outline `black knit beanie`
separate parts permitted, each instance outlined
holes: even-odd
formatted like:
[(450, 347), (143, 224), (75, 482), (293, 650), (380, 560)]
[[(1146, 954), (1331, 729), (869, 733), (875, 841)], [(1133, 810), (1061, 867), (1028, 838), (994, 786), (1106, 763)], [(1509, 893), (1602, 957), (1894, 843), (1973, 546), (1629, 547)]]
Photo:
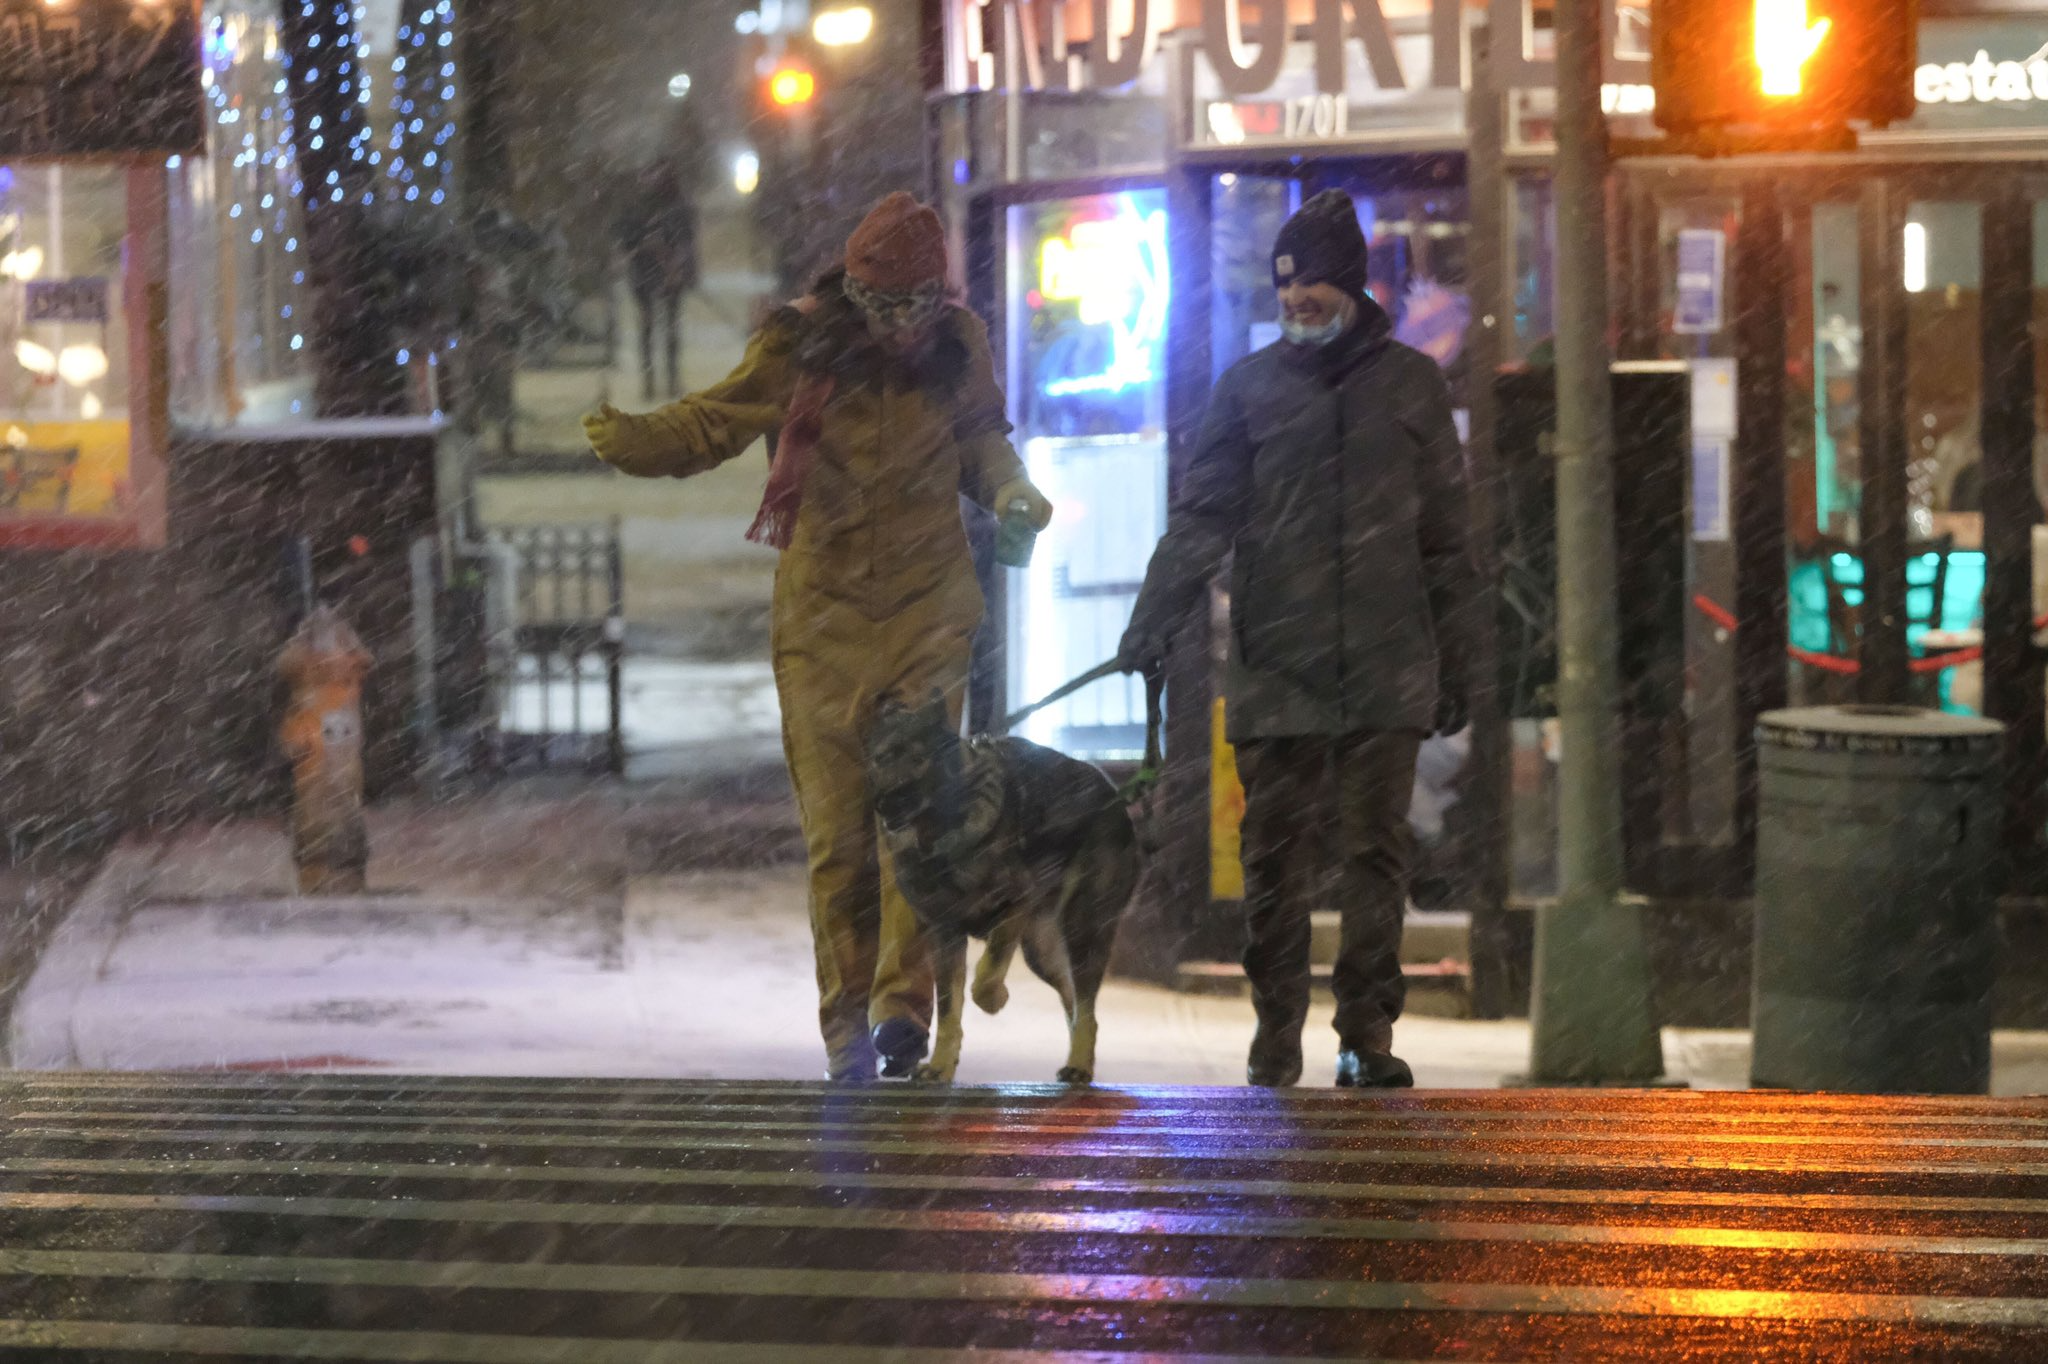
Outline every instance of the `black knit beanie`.
[(1329, 189), (1314, 196), (1284, 224), (1275, 241), (1273, 253), (1273, 273), (1276, 289), (1296, 280), (1328, 283), (1361, 300), (1367, 293), (1367, 243), (1350, 196), (1340, 189)]

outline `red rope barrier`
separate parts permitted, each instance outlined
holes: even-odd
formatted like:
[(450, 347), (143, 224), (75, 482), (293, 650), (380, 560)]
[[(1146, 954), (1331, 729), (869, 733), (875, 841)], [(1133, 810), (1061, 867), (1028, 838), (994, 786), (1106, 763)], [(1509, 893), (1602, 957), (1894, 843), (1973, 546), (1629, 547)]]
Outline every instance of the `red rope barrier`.
[[(1984, 652), (1982, 645), (1975, 645), (1909, 660), (1909, 671), (1918, 674), (1940, 672), (1948, 668), (1981, 660)], [(1843, 675), (1853, 675), (1861, 670), (1857, 660), (1787, 645), (1787, 654), (1794, 660), (1821, 670)], [(1734, 631), (1740, 627), (1737, 618), (1724, 607), (1702, 593), (1693, 598), (1693, 605), (1711, 622), (1723, 630)], [(2033, 620), (2033, 631), (2048, 628), (2048, 612)]]

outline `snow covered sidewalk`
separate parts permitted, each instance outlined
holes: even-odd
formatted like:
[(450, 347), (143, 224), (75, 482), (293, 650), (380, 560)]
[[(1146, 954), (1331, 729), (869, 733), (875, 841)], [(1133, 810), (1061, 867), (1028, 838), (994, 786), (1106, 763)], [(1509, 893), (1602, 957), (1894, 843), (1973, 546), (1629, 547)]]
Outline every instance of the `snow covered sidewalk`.
[[(371, 897), (321, 902), (282, 895), (290, 873), (282, 829), (246, 824), (120, 850), (61, 926), (11, 1019), (12, 1065), (29, 1069), (337, 1069), (460, 1074), (811, 1079), (822, 1069), (802, 874), (791, 864), (630, 878), (618, 805), (594, 801), (379, 814)], [(1251, 1021), (1249, 1003), (1112, 980), (1102, 996), (1099, 1079), (1112, 1084), (1239, 1084)], [(996, 1018), (969, 1012), (962, 1082), (1049, 1081), (1064, 1053), (1064, 1027), (1053, 993), (1019, 969), (1008, 1009)], [(1426, 1087), (1490, 1087), (1527, 1065), (1528, 1024), (1408, 1017), (1395, 1038)], [(1741, 1087), (1748, 1067), (1746, 1032), (1666, 1029), (1667, 1068), (1698, 1087)], [(2048, 1034), (2008, 1033), (1997, 1037), (1994, 1093), (2048, 1093)], [(1308, 1038), (1307, 1079), (1326, 1084), (1336, 1056), (1327, 997), (1314, 1006)]]

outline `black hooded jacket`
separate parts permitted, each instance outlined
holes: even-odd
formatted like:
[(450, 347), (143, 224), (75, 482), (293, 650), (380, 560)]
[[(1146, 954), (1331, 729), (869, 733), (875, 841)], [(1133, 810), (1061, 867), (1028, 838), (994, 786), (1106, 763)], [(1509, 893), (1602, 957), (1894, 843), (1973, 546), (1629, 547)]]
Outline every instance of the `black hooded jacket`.
[(1476, 576), (1467, 545), (1465, 470), (1446, 383), (1433, 360), (1393, 339), (1387, 314), (1368, 298), (1352, 331), (1324, 348), (1279, 341), (1232, 365), (1214, 387), (1200, 434), (1133, 613), (1133, 629), (1170, 637), (1228, 556), (1233, 556), (1228, 728), (1231, 740), (1433, 728), (1440, 687), (1464, 688), (1465, 638)]

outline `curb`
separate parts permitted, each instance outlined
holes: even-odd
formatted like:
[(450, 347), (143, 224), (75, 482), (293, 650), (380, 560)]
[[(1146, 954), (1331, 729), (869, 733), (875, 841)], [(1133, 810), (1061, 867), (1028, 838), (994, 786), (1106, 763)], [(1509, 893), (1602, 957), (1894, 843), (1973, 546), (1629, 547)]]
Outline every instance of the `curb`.
[(146, 845), (126, 842), (111, 852), (51, 935), (15, 1003), (8, 1023), (7, 1062), (12, 1069), (59, 1070), (87, 1068), (72, 1027), (82, 994), (100, 979), (119, 938), (138, 889), (148, 886), (162, 852)]

